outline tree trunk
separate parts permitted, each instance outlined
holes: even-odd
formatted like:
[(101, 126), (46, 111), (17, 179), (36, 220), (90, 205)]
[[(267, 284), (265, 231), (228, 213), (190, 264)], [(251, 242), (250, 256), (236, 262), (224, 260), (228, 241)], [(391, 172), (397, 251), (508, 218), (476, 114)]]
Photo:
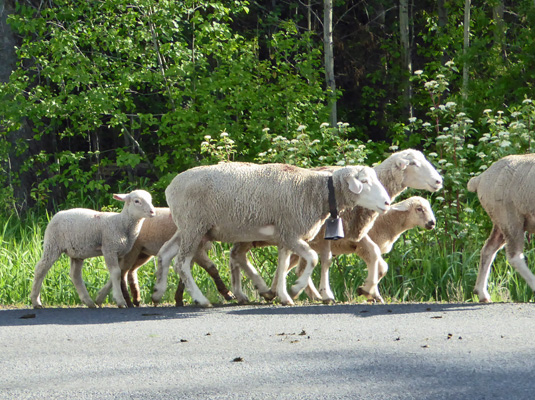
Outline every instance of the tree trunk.
[(336, 86), (334, 72), (333, 36), (332, 11), (333, 6), (332, 4), (332, 0), (324, 0), (324, 46), (325, 68), (326, 81), (327, 87), (330, 93), (329, 99), (330, 111), (330, 122), (331, 126), (335, 127), (337, 123)]
[[(9, 155), (7, 159), (0, 162), (5, 163), (5, 168), (7, 175), (4, 182), (12, 189), (15, 201), (15, 212), (24, 211), (35, 203), (30, 196), (32, 186), (36, 179), (34, 172), (23, 168), (25, 161), (38, 150), (34, 148), (37, 145), (33, 139), (34, 134), (30, 126), (26, 120), (23, 120), (20, 129), (16, 131), (9, 132), (6, 137), (7, 145), (9, 149)], [(11, 0), (0, 0), (0, 31), (2, 32), (0, 44), (0, 82), (8, 82), (12, 72), (16, 67), (17, 58), (15, 47), (20, 45), (18, 38), (7, 23), (7, 16), (15, 12), (15, 1)]]
[(503, 1), (499, 1), (493, 8), (493, 18), (495, 22), (494, 37), (496, 47), (504, 62), (507, 57), (505, 42), (505, 34), (504, 11), (504, 6)]
[(464, 21), (464, 39), (463, 54), (464, 58), (463, 67), (463, 82), (462, 95), (464, 100), (466, 100), (468, 93), (469, 71), (469, 64), (467, 58), (468, 51), (470, 43), (469, 41), (470, 27), (470, 14), (471, 0), (465, 0)]
[[(444, 35), (444, 31), (448, 24), (448, 15), (447, 10), (445, 7), (445, 0), (438, 0), (437, 6), (438, 12), (438, 21), (439, 33), (440, 35)], [(445, 65), (446, 62), (450, 61), (450, 58), (446, 51), (442, 54), (441, 61), (442, 65)]]
[(402, 76), (403, 104), (403, 109), (404, 117), (408, 119), (412, 116), (412, 108), (411, 104), (412, 92), (411, 94), (412, 88), (410, 82), (410, 77), (412, 73), (412, 64), (410, 47), (409, 24), (409, 5), (408, 0), (400, 0), (399, 5), (399, 16), (401, 51), (401, 59), (403, 75)]

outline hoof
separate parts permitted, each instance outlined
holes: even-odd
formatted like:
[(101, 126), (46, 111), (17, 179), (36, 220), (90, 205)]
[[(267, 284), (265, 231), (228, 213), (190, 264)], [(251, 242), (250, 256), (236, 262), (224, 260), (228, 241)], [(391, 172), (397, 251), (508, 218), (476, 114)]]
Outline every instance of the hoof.
[(333, 299), (327, 299), (322, 301), (323, 303), (323, 304), (327, 305), (331, 305), (335, 304), (335, 300)]
[(41, 305), (34, 305), (33, 308), (36, 309), (42, 309), (45, 308)]
[(287, 301), (281, 301), (281, 305), (286, 306), (293, 306), (296, 304), (290, 299)]
[(269, 291), (262, 293), (259, 294), (263, 297), (264, 297), (264, 299), (268, 301), (272, 301), (275, 297), (275, 293), (273, 291), (269, 290)]
[(227, 292), (223, 294), (224, 299), (228, 301), (235, 300), (236, 298), (232, 292), (231, 291), (227, 291)]
[(357, 290), (357, 294), (366, 297), (368, 301), (373, 303), (378, 302), (383, 304), (385, 303), (384, 300), (380, 294), (371, 295), (370, 293), (366, 291), (361, 287), (360, 286)]
[(209, 302), (203, 303), (197, 302), (199, 301), (194, 301), (194, 304), (199, 307), (204, 308), (211, 308), (214, 306)]

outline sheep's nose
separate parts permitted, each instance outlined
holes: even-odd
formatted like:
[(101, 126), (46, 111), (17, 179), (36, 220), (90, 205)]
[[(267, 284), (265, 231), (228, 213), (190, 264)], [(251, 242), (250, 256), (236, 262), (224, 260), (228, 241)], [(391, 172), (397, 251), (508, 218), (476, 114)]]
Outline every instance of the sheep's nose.
[(391, 204), (390, 201), (385, 201), (385, 206), (390, 207)]
[(426, 229), (429, 229), (430, 230), (434, 228), (436, 223), (434, 220), (433, 220), (426, 222)]

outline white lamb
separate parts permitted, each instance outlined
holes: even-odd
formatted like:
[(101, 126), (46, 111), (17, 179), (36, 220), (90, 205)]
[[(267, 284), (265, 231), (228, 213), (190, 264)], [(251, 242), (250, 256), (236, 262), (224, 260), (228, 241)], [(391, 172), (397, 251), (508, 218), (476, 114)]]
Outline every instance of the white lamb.
[[(121, 263), (122, 277), (122, 284), (123, 294), (129, 307), (140, 305), (140, 290), (137, 275), (137, 270), (149, 261), (158, 253), (163, 244), (171, 238), (177, 230), (177, 228), (172, 219), (170, 209), (157, 207), (155, 216), (144, 221), (138, 236), (132, 248), (123, 258)], [(206, 253), (210, 247), (210, 243), (207, 243), (205, 248), (199, 249), (193, 260), (195, 262), (207, 271), (212, 278), (219, 292), (227, 300), (231, 300), (235, 298), (223, 282), (215, 265), (208, 257)], [(99, 292), (95, 301), (97, 305), (101, 305), (112, 288), (111, 278)], [(180, 280), (175, 297), (176, 305), (179, 306), (183, 305), (183, 293), (184, 285)], [(126, 276), (127, 276), (132, 298), (131, 300), (127, 290)]]
[(143, 190), (136, 190), (128, 194), (114, 194), (112, 198), (125, 202), (121, 213), (107, 212), (100, 212), (88, 209), (72, 209), (58, 212), (51, 220), (45, 231), (42, 257), (35, 267), (35, 274), (31, 294), (31, 300), (34, 308), (42, 308), (40, 297), (40, 290), (45, 276), (56, 260), (65, 252), (70, 258), (70, 275), (82, 302), (88, 306), (94, 308), (95, 304), (91, 298), (82, 279), (82, 269), (84, 259), (103, 255), (112, 281), (114, 298), (119, 307), (126, 307), (126, 303), (121, 291), (121, 276), (120, 259), (131, 250), (145, 218), (153, 217), (155, 213), (150, 194)]
[(490, 217), (493, 223), (493, 228), (481, 251), (479, 270), (474, 291), (479, 297), (479, 302), (492, 302), (488, 291), (488, 281), (491, 265), (498, 251), (505, 246), (508, 261), (526, 281), (531, 289), (535, 291), (535, 277), (528, 267), (523, 254), (524, 240), (524, 232), (535, 233), (535, 186), (534, 182), (535, 172), (535, 154), (527, 154), (525, 155), (513, 155), (505, 157), (497, 161), (481, 174), (471, 179), (468, 183), (468, 190), (477, 193), (480, 203)]
[[(434, 192), (439, 190), (442, 186), (442, 177), (420, 151), (408, 149), (393, 154), (373, 169), (389, 194), (391, 202), (408, 187)], [(349, 208), (339, 214), (343, 221), (345, 237), (334, 242), (341, 247), (345, 241), (358, 242), (368, 255), (367, 260), (368, 276), (363, 286), (359, 288), (359, 293), (365, 295), (371, 299), (383, 302), (378, 287), (378, 283), (382, 276), (386, 273), (388, 266), (382, 258), (380, 249), (370, 238), (367, 234), (378, 215), (375, 211), (358, 207)], [(263, 288), (265, 284), (255, 269), (248, 260), (246, 254), (252, 247), (271, 245), (267, 242), (249, 242), (235, 243), (231, 251), (230, 263), (231, 267), (232, 289), (239, 302), (244, 303), (249, 301), (241, 288), (241, 278), (240, 270), (244, 270), (249, 277), (254, 281), (256, 287)], [(321, 271), (320, 288), (321, 298), (326, 302), (334, 302), (334, 295), (329, 284), (329, 269), (332, 262), (331, 241), (324, 239), (325, 226), (319, 232), (308, 244), (319, 253), (321, 261)], [(259, 292), (268, 300), (273, 297), (274, 285), (270, 291)], [(335, 171), (340, 167), (322, 167), (315, 170), (322, 170)], [(308, 285), (313, 286), (311, 280)]]
[[(194, 301), (203, 306), (210, 305), (195, 283), (191, 274), (191, 262), (196, 250), (203, 241), (213, 241), (236, 242), (256, 240), (266, 240), (278, 244), (279, 256), (278, 268), (286, 272), (291, 254), (296, 253), (308, 262), (302, 277), (296, 283), (293, 290), (297, 293), (303, 290), (318, 259), (317, 255), (305, 241), (314, 237), (329, 214), (329, 181), (333, 184), (338, 210), (361, 205), (384, 213), (388, 208), (391, 201), (372, 168), (359, 166), (342, 168), (332, 173), (318, 172), (283, 164), (222, 163), (217, 165), (193, 168), (177, 175), (165, 191), (175, 224), (181, 229), (160, 249), (157, 278), (152, 301), (158, 303), (165, 292), (168, 271), (172, 258), (177, 254), (176, 266), (181, 278)], [(276, 290), (283, 304), (294, 304), (286, 289), (285, 274), (281, 274)]]
[[(386, 254), (390, 252), (394, 244), (403, 233), (410, 229), (417, 227), (425, 228), (429, 230), (434, 229), (436, 222), (434, 214), (429, 201), (419, 196), (414, 196), (393, 205), (385, 214), (378, 216), (368, 234), (371, 240), (379, 247), (381, 254)], [(373, 255), (368, 252), (365, 246), (362, 245), (362, 241), (343, 240), (338, 240), (331, 243), (331, 251), (333, 256), (345, 254), (355, 254), (362, 258), (368, 264), (373, 263)], [(321, 300), (321, 296), (312, 284), (306, 290), (309, 297), (316, 300)], [(389, 267), (381, 256), (379, 267), (380, 275), (384, 277)], [(289, 266), (295, 265), (299, 261), (297, 256), (293, 255)], [(297, 272), (299, 276), (303, 268), (303, 264), (301, 261)]]

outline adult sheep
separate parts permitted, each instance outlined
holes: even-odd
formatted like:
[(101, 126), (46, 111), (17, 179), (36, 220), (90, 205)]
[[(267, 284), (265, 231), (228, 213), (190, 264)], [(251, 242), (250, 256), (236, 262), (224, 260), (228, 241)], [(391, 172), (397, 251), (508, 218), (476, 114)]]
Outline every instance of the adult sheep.
[[(346, 167), (332, 173), (312, 171), (285, 164), (270, 164), (262, 165), (234, 162), (193, 168), (176, 176), (164, 192), (175, 223), (181, 229), (160, 249), (156, 284), (153, 295), (153, 302), (158, 303), (165, 292), (168, 271), (172, 258), (176, 255), (177, 261), (175, 265), (190, 295), (201, 307), (210, 305), (195, 283), (191, 274), (191, 262), (196, 250), (203, 241), (220, 241), (232, 243), (255, 240), (267, 240), (279, 246), (278, 268), (286, 272), (291, 254), (296, 253), (308, 262), (302, 277), (293, 285), (296, 292), (303, 290), (318, 259), (317, 255), (306, 242), (315, 236), (329, 214), (329, 191), (334, 198), (339, 210), (359, 205), (383, 212), (389, 208), (390, 200), (372, 168), (362, 166)], [(294, 304), (286, 289), (285, 274), (281, 274), (276, 290), (283, 304)]]
[(468, 190), (477, 193), (480, 203), (493, 222), (493, 228), (481, 251), (479, 269), (474, 291), (479, 297), (479, 302), (492, 302), (488, 291), (488, 281), (491, 265), (497, 252), (505, 246), (508, 261), (526, 281), (531, 289), (535, 291), (535, 277), (528, 267), (523, 254), (524, 240), (524, 232), (535, 233), (535, 186), (533, 182), (535, 167), (535, 154), (528, 154), (524, 155), (510, 155), (497, 161), (481, 174), (470, 179), (468, 183)]
[[(442, 177), (420, 151), (408, 149), (393, 154), (374, 168), (379, 180), (384, 186), (393, 202), (398, 195), (408, 188), (412, 188), (434, 192), (439, 190), (442, 186)], [(359, 293), (364, 295), (373, 300), (383, 302), (378, 287), (378, 283), (387, 270), (388, 266), (382, 258), (380, 249), (370, 238), (367, 234), (379, 214), (375, 211), (357, 206), (353, 209), (349, 208), (339, 214), (343, 222), (345, 237), (335, 242), (342, 247), (347, 240), (350, 246), (354, 242), (359, 242), (362, 249), (368, 256), (366, 260), (368, 275), (363, 285), (359, 289)], [(235, 244), (232, 249), (230, 258), (232, 285), (233, 293), (241, 304), (249, 301), (241, 288), (241, 269), (253, 280), (255, 287), (263, 289), (266, 285), (255, 269), (248, 260), (246, 254), (252, 247), (271, 245), (267, 242), (255, 242), (250, 241)], [(323, 302), (334, 302), (334, 295), (329, 284), (329, 269), (332, 262), (331, 246), (332, 242), (324, 238), (325, 226), (319, 232), (308, 244), (319, 253), (321, 261), (320, 293)], [(271, 290), (258, 290), (268, 300), (275, 289), (273, 285)], [(341, 167), (320, 167), (315, 170), (334, 172)], [(308, 286), (313, 286), (311, 280)]]
[[(159, 251), (163, 244), (171, 238), (178, 229), (172, 220), (170, 208), (157, 207), (155, 216), (144, 221), (138, 236), (132, 248), (123, 258), (121, 263), (122, 277), (122, 284), (123, 294), (129, 307), (140, 305), (140, 290), (137, 275), (137, 270), (153, 258)], [(198, 250), (193, 260), (195, 262), (207, 271), (214, 281), (219, 292), (227, 300), (231, 300), (235, 298), (223, 282), (215, 265), (208, 257), (206, 253), (210, 247), (210, 243), (207, 243), (205, 247)], [(95, 301), (97, 305), (101, 305), (112, 288), (111, 278), (99, 292)], [(183, 284), (180, 280), (175, 297), (177, 307), (183, 305), (182, 297), (183, 293)], [(126, 277), (128, 278), (132, 299), (128, 293)]]
[(54, 215), (47, 227), (44, 235), (43, 254), (35, 268), (34, 280), (31, 293), (31, 300), (34, 308), (42, 308), (40, 297), (40, 290), (45, 276), (56, 260), (64, 253), (70, 257), (70, 276), (82, 302), (92, 308), (96, 307), (87, 290), (82, 278), (82, 269), (84, 259), (100, 256), (104, 256), (105, 261), (110, 273), (113, 289), (113, 294), (118, 307), (126, 307), (126, 303), (121, 290), (121, 273), (120, 264), (121, 258), (130, 251), (136, 239), (145, 218), (150, 218), (154, 216), (155, 212), (150, 194), (143, 190), (135, 190), (128, 194), (114, 194), (113, 198), (125, 203), (121, 213), (109, 212), (99, 212), (94, 210), (79, 208), (61, 211)]

